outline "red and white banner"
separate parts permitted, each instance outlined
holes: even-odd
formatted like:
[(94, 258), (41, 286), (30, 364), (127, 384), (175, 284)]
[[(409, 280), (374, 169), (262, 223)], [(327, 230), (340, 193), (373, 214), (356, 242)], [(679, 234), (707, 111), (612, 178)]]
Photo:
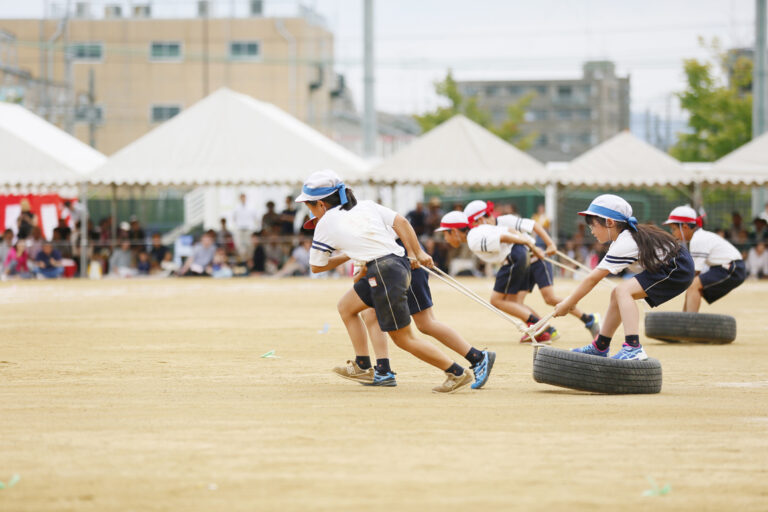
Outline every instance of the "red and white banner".
[(63, 198), (56, 194), (30, 195), (0, 195), (0, 224), (4, 229), (10, 229), (16, 234), (18, 230), (17, 220), (21, 213), (21, 202), (25, 199), (29, 202), (31, 211), (35, 216), (46, 240), (52, 240), (53, 230), (58, 227), (60, 218), (65, 218), (69, 227), (74, 229), (74, 222), (72, 218), (72, 212), (64, 206), (64, 201), (69, 201), (73, 210), (77, 203), (76, 199)]

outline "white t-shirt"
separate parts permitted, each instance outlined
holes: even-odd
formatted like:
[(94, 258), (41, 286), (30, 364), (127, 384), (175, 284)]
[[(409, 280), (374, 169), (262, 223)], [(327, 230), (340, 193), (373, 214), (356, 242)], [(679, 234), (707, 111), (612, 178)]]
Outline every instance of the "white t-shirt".
[(522, 218), (516, 215), (509, 214), (507, 215), (503, 215), (496, 218), (497, 225), (509, 227), (520, 232), (529, 234), (533, 233), (535, 223), (532, 219), (526, 218)]
[(613, 274), (617, 274), (629, 267), (631, 271), (637, 272), (642, 270), (637, 262), (639, 255), (639, 249), (629, 230), (627, 229), (619, 234), (616, 240), (612, 242), (606, 255), (596, 268), (608, 270)]
[(509, 254), (514, 244), (505, 243), (501, 241), (501, 235), (505, 233), (509, 233), (509, 228), (504, 226), (494, 225), (482, 224), (470, 230), (467, 236), (467, 245), (474, 254), (484, 262), (494, 264), (503, 262)]
[(233, 214), (233, 223), (237, 229), (246, 230), (255, 230), (255, 213), (245, 205), (240, 203), (234, 211)]
[(710, 267), (721, 265), (727, 265), (736, 260), (742, 260), (741, 253), (730, 243), (715, 233), (699, 228), (693, 234), (689, 244), (689, 251), (693, 259), (696, 271), (700, 272), (704, 270), (706, 265)]
[(393, 226), (397, 213), (390, 209), (368, 200), (363, 200), (350, 210), (342, 210), (339, 206), (328, 210), (317, 223), (310, 252), (310, 264), (314, 266), (325, 266), (334, 251), (341, 251), (354, 261), (365, 262), (391, 254), (401, 256), (405, 255), (405, 250), (395, 242), (396, 236), (386, 227)]
[(764, 251), (761, 255), (757, 253), (756, 249), (753, 247), (749, 251), (746, 263), (747, 270), (750, 276), (757, 277), (760, 272), (764, 275), (768, 275), (768, 251)]

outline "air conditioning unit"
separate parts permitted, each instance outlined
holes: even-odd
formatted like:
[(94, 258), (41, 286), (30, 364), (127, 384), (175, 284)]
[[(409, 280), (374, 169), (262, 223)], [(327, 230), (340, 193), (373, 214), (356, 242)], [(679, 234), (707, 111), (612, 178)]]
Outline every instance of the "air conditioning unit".
[(104, 18), (122, 18), (122, 6), (118, 4), (107, 4), (104, 9)]
[(250, 16), (257, 17), (263, 15), (263, 0), (250, 0), (249, 5), (249, 10)]
[(90, 17), (90, 2), (77, 2), (75, 5), (75, 18), (83, 19)]
[(133, 18), (151, 18), (151, 4), (140, 4), (133, 6)]

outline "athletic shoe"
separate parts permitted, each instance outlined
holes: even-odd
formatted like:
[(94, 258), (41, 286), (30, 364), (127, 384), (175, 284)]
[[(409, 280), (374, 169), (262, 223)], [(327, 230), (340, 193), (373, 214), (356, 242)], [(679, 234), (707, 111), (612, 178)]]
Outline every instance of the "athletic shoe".
[(581, 353), (594, 356), (603, 357), (608, 357), (609, 351), (608, 347), (602, 351), (598, 349), (594, 342), (583, 347), (572, 349), (573, 352)]
[(599, 334), (600, 330), (600, 326), (601, 318), (599, 313), (593, 313), (591, 321), (585, 324), (585, 326), (590, 332), (593, 339)]
[[(545, 330), (539, 334), (534, 337), (538, 343), (550, 344), (552, 338), (549, 330)], [(520, 343), (529, 343), (531, 342), (530, 338), (528, 334), (524, 334), (520, 339)], [(529, 328), (532, 324), (529, 324)]]
[(478, 389), (484, 386), (489, 377), (495, 361), (496, 354), (494, 352), (483, 350), (483, 359), (470, 367), (475, 377), (475, 381), (471, 386), (472, 389)]
[(395, 375), (395, 373), (391, 371), (385, 374), (381, 374), (377, 372), (374, 372), (373, 382), (363, 382), (362, 384), (366, 386), (391, 387), (397, 386)]
[(365, 383), (372, 383), (374, 380), (374, 371), (373, 367), (366, 370), (360, 368), (355, 361), (347, 361), (347, 366), (338, 366), (332, 369), (334, 373), (344, 378), (358, 382)]
[(633, 347), (627, 344), (623, 344), (622, 349), (616, 354), (611, 359), (624, 360), (644, 360), (648, 359), (648, 355), (645, 352), (641, 345), (637, 347)]
[(461, 376), (456, 376), (451, 373), (446, 372), (446, 379), (444, 383), (436, 387), (431, 390), (436, 393), (454, 393), (472, 384), (475, 379), (471, 369), (465, 369)]
[(550, 326), (546, 331), (550, 334), (550, 337), (551, 341), (555, 341), (560, 338), (559, 332), (558, 332), (554, 326)]

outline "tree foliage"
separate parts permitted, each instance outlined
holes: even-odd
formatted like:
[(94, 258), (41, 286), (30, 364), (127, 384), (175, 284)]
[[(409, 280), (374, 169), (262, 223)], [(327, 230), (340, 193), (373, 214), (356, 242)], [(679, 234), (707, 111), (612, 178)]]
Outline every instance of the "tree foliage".
[(534, 96), (533, 94), (526, 95), (516, 102), (510, 105), (507, 110), (507, 118), (499, 125), (493, 124), (490, 112), (478, 106), (477, 99), (473, 97), (465, 98), (459, 90), (456, 82), (449, 69), (445, 80), (435, 83), (435, 89), (437, 94), (448, 101), (448, 106), (437, 107), (434, 111), (414, 116), (425, 133), (455, 116), (461, 114), (492, 132), (504, 140), (523, 150), (529, 149), (539, 134), (533, 133), (525, 135), (521, 132), (521, 126), (524, 120), (525, 113)]
[(714, 55), (713, 61), (701, 61), (694, 59), (684, 60), (684, 70), (687, 82), (686, 90), (677, 94), (683, 107), (689, 114), (688, 124), (692, 133), (680, 133), (678, 141), (670, 150), (671, 155), (682, 161), (714, 161), (736, 149), (751, 139), (752, 107), (752, 97), (749, 91), (752, 78), (752, 61), (745, 57), (733, 58), (721, 50), (718, 42), (715, 39), (711, 45)]

